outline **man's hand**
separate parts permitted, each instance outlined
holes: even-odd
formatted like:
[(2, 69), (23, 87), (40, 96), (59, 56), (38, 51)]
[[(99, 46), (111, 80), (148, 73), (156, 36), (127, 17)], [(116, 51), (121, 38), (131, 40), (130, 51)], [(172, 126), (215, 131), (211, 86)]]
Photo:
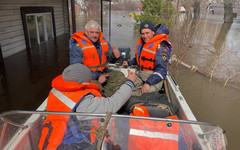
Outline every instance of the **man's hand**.
[(149, 92), (150, 88), (150, 85), (146, 84), (145, 83), (140, 91), (141, 93), (145, 93)]
[(115, 58), (119, 58), (120, 57), (120, 53), (118, 49), (115, 48), (115, 45), (113, 45), (112, 49), (113, 47), (113, 54)]
[(137, 79), (137, 77), (135, 73), (130, 71), (129, 69), (128, 71), (128, 77), (127, 78), (132, 81), (135, 82)]
[(98, 82), (102, 84), (107, 81), (107, 76), (108, 78), (109, 74), (103, 74), (99, 76), (98, 81)]
[(128, 66), (128, 62), (127, 61), (123, 61), (122, 67), (123, 66), (125, 68), (129, 67)]

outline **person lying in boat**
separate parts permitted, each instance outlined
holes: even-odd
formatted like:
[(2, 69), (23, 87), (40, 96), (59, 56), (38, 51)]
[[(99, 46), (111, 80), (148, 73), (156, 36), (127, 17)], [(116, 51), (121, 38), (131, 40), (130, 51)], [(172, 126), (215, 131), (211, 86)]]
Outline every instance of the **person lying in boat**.
[[(53, 79), (52, 84), (52, 89), (49, 94), (48, 99), (46, 111), (74, 112), (97, 113), (104, 113), (109, 112), (116, 113), (130, 97), (135, 86), (134, 82), (136, 81), (136, 74), (128, 70), (128, 76), (126, 82), (111, 97), (102, 97), (99, 86), (96, 84), (90, 82), (92, 78), (91, 72), (89, 68), (79, 63), (76, 63), (65, 68), (62, 74)], [(74, 140), (69, 140), (69, 135), (65, 133), (70, 117), (65, 115), (48, 115), (46, 119), (43, 123), (43, 127), (41, 132), (41, 136), (39, 144), (39, 149), (55, 149), (62, 143), (66, 144), (63, 139), (66, 139), (67, 143), (67, 145), (72, 144), (68, 142), (76, 142), (77, 139), (74, 136)]]
[[(104, 80), (108, 80), (102, 85), (100, 85), (106, 96), (112, 96), (119, 88), (124, 82), (125, 84), (125, 78), (124, 74), (118, 71), (112, 71), (107, 68), (108, 63), (115, 63), (120, 57), (120, 51), (114, 47), (114, 44), (112, 48), (108, 41), (104, 38), (103, 34), (101, 31), (101, 27), (96, 21), (92, 20), (90, 20), (85, 26), (85, 30), (84, 32), (80, 32), (74, 33), (71, 39), (70, 40), (69, 46), (70, 50), (70, 64), (80, 63), (88, 67), (91, 71), (93, 80), (97, 80), (102, 78)], [(110, 83), (112, 84), (107, 84)]]
[(164, 78), (166, 77), (167, 73), (167, 64), (169, 61), (172, 49), (171, 43), (169, 42), (167, 38), (169, 33), (169, 30), (162, 24), (160, 24), (155, 28), (153, 23), (149, 21), (145, 21), (140, 24), (140, 32), (141, 36), (138, 42), (135, 56), (132, 60), (123, 62), (123, 66), (125, 67), (133, 65), (137, 65), (139, 70), (137, 73), (138, 79), (137, 77), (136, 86), (133, 93), (134, 96), (138, 96), (144, 93), (158, 91), (162, 88)]

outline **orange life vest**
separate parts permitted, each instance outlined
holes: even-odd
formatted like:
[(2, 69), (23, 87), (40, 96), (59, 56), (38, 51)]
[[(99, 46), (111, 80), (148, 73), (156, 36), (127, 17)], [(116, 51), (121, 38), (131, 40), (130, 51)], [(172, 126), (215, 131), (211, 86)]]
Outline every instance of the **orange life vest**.
[[(179, 127), (179, 123), (175, 122), (155, 121), (151, 120), (135, 119), (130, 119), (129, 122), (129, 128), (130, 126), (128, 145), (128, 150), (137, 150), (135, 149), (142, 150), (147, 150), (145, 149), (154, 150), (177, 150), (178, 148), (178, 143)], [(169, 118), (176, 119), (177, 119), (177, 116), (172, 116)]]
[[(79, 103), (85, 95), (90, 93), (101, 98), (100, 89), (96, 84), (92, 83), (85, 82), (81, 84), (74, 82), (64, 81), (61, 74), (59, 76), (55, 78), (52, 82), (52, 86), (53, 88), (50, 92), (48, 98), (47, 106), (46, 111), (56, 111), (71, 112)], [(39, 148), (40, 150), (45, 149), (56, 149), (61, 142), (64, 135), (69, 117), (68, 115), (64, 116), (65, 115), (48, 115), (46, 119), (43, 124), (43, 127), (41, 137), (39, 143)]]
[(150, 116), (146, 107), (141, 105), (134, 105), (134, 109), (132, 111), (134, 112), (130, 113), (130, 115), (135, 116), (139, 116), (150, 117)]
[[(159, 48), (159, 46), (162, 41), (165, 41), (170, 42), (167, 39), (168, 35), (164, 34), (158, 34), (154, 36), (149, 40), (149, 41), (142, 46), (143, 45), (141, 37), (138, 41), (136, 52), (136, 58), (139, 70), (148, 71), (152, 71), (152, 73), (155, 69), (155, 59), (156, 51), (162, 47), (160, 46)], [(139, 55), (139, 51), (141, 50), (140, 57)], [(169, 50), (168, 46), (167, 49)], [(142, 47), (142, 51), (141, 48), (141, 46)]]
[(84, 65), (89, 67), (92, 71), (96, 72), (99, 71), (103, 71), (106, 67), (107, 69), (107, 64), (108, 48), (108, 44), (106, 40), (104, 39), (103, 34), (104, 33), (100, 32), (100, 36), (99, 39), (101, 47), (100, 47), (102, 51), (101, 57), (101, 61), (100, 63), (100, 58), (96, 48), (88, 38), (83, 35), (85, 33), (83, 32), (74, 33), (73, 38), (77, 41), (83, 52), (83, 59), (82, 57), (83, 63)]

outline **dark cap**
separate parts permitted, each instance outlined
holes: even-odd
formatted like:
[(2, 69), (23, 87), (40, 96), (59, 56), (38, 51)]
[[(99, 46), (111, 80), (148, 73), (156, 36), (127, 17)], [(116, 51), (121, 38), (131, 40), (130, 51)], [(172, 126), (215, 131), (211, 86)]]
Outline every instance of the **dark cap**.
[(144, 29), (150, 29), (155, 32), (155, 28), (153, 23), (149, 21), (145, 21), (141, 23), (140, 28), (140, 32), (141, 34), (141, 30)]

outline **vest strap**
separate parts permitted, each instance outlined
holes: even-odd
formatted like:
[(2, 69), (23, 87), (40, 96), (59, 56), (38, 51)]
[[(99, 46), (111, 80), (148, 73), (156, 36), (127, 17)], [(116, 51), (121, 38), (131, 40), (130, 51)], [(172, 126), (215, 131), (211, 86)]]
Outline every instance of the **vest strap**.
[(140, 70), (146, 69), (149, 70), (154, 71), (154, 69), (150, 67), (143, 67), (143, 65), (142, 65), (137, 68)]
[(91, 68), (95, 68), (97, 72), (97, 69), (101, 67), (105, 67), (107, 65), (107, 61), (103, 62), (105, 63), (98, 65), (88, 67)]
[(51, 120), (50, 122), (43, 125), (42, 130), (44, 128), (48, 128), (48, 133), (44, 141), (44, 143), (42, 149), (43, 150), (45, 150), (47, 147), (49, 143), (49, 141), (48, 141), (50, 137), (53, 130), (52, 124)]
[(143, 61), (147, 61), (154, 62), (156, 60), (151, 58), (150, 59), (145, 57), (146, 56), (142, 56), (141, 58)]

